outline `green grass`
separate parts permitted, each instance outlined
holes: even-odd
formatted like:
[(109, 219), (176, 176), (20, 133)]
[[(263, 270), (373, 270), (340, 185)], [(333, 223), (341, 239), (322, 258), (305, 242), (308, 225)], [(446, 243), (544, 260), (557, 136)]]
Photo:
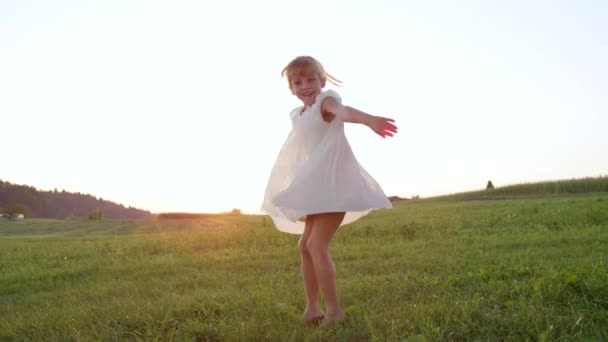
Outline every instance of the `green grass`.
[(0, 222), (0, 338), (23, 340), (106, 340), (129, 339), (156, 340), (308, 340), (381, 341), (422, 340), (511, 340), (608, 339), (608, 195), (591, 195), (493, 201), (434, 201), (406, 202), (390, 210), (376, 211), (337, 233), (332, 250), (338, 273), (338, 288), (349, 320), (344, 325), (307, 327), (298, 320), (305, 303), (296, 244), (298, 237), (276, 231), (266, 217), (237, 216), (204, 220), (149, 221), (24, 220)]

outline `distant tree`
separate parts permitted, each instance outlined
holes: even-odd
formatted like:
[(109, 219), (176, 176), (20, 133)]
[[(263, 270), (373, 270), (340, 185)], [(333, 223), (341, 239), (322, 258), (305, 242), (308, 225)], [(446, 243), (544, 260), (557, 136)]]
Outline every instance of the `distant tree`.
[(88, 215), (88, 219), (91, 220), (100, 220), (103, 218), (103, 214), (101, 210), (98, 208), (89, 213)]
[(494, 189), (494, 186), (491, 180), (490, 179), (487, 183), (486, 188), (486, 190)]
[(391, 196), (387, 197), (388, 199), (391, 203), (398, 202), (404, 200), (404, 199), (398, 196)]
[(241, 215), (242, 213), (243, 212), (239, 209), (235, 208), (236, 209), (232, 209), (230, 212), (230, 214), (235, 215)]

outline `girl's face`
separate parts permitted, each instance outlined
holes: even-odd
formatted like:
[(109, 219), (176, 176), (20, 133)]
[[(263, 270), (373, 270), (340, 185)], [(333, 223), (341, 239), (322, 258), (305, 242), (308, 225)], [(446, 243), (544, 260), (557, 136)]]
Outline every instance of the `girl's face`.
[(302, 75), (294, 76), (291, 80), (291, 87), (294, 94), (302, 101), (305, 106), (311, 106), (314, 102), (316, 97), (321, 91), (324, 86), (325, 81), (321, 79), (317, 73), (312, 73), (307, 75), (306, 74)]

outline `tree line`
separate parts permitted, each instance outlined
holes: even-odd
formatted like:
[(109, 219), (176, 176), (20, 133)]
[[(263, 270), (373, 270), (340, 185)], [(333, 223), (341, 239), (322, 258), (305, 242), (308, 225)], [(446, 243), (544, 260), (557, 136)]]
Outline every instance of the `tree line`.
[(116, 219), (139, 219), (148, 218), (152, 216), (150, 212), (132, 207), (128, 207), (87, 194), (66, 192), (65, 190), (59, 191), (57, 189), (49, 191), (41, 191), (31, 186), (13, 184), (0, 180), (0, 212), (9, 212), (17, 210), (21, 211), (26, 217), (63, 219), (69, 217), (87, 217), (93, 212), (103, 213), (103, 218)]

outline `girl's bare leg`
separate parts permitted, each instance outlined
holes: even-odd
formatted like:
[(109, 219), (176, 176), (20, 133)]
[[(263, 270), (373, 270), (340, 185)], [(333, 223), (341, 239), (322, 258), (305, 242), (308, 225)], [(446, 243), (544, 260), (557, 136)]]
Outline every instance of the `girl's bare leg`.
[(307, 215), (305, 223), (305, 229), (299, 241), (298, 245), (301, 257), (301, 267), (304, 283), (306, 298), (306, 308), (302, 318), (306, 321), (315, 321), (323, 318), (323, 312), (320, 305), (319, 298), (319, 287), (311, 256), (307, 249), (307, 241), (311, 234), (314, 219), (314, 215)]
[(326, 305), (326, 311), (324, 321), (328, 322), (343, 321), (345, 317), (339, 302), (336, 286), (336, 271), (329, 250), (330, 242), (341, 223), (345, 215), (344, 211), (339, 213), (330, 213), (316, 214), (313, 221), (312, 230), (306, 241), (306, 248), (311, 257), (318, 284), (324, 296)]

